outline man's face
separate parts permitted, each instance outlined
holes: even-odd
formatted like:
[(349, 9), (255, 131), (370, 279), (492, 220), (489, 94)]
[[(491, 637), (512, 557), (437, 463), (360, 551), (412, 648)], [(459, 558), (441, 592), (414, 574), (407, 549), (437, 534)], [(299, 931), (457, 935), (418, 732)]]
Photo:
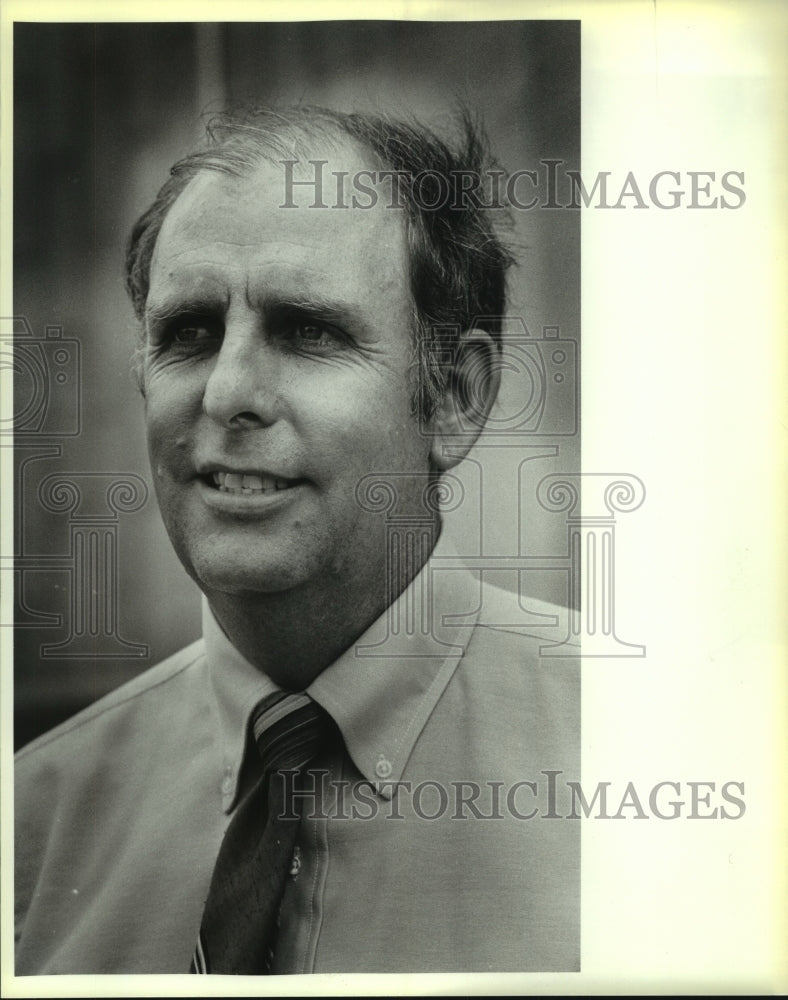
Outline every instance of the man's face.
[[(314, 191), (296, 187), (297, 208), (285, 209), (282, 168), (265, 164), (241, 179), (206, 170), (191, 181), (165, 218), (153, 255), (146, 313), (147, 347), (143, 373), (149, 450), (162, 515), (175, 548), (186, 569), (209, 594), (287, 591), (297, 587), (358, 585), (380, 573), (384, 557), (382, 518), (361, 511), (354, 494), (358, 481), (371, 471), (427, 473), (431, 446), (411, 412), (412, 383), (410, 374), (412, 315), (404, 213), (387, 207), (383, 197), (373, 209), (311, 209)], [(329, 162), (325, 170), (356, 170), (366, 166), (351, 151)], [(398, 510), (420, 510), (420, 488), (399, 497)]]

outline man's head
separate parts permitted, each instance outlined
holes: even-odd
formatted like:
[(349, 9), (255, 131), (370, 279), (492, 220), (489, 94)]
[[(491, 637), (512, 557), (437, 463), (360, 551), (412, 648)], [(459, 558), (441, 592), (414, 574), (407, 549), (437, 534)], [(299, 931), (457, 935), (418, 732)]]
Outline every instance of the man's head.
[[(501, 319), (506, 311), (506, 272), (514, 261), (495, 224), (506, 217), (499, 206), (485, 209), (485, 195), (471, 189), (469, 178), (486, 178), (495, 168), (484, 138), (467, 113), (458, 115), (455, 145), (420, 125), (372, 115), (343, 113), (323, 108), (307, 106), (280, 109), (246, 107), (216, 115), (207, 125), (207, 145), (173, 165), (170, 178), (132, 230), (126, 262), (126, 285), (138, 319), (142, 322), (149, 288), (151, 257), (163, 219), (191, 179), (204, 169), (241, 177), (263, 161), (278, 165), (298, 159), (307, 178), (315, 176), (315, 167), (307, 167), (309, 160), (322, 159), (326, 149), (349, 142), (355, 145), (372, 171), (390, 171), (392, 175), (380, 197), (387, 203), (395, 202), (405, 206), (413, 316), (415, 378), (414, 409), (426, 420), (440, 403), (458, 349), (460, 333), (478, 327), (488, 332), (496, 346), (501, 340)], [(324, 199), (330, 211), (338, 203), (329, 168), (325, 169)], [(281, 205), (286, 202), (286, 170), (282, 168)]]
[[(360, 509), (354, 490), (370, 471), (393, 477), (399, 510), (412, 517), (424, 516), (424, 482), (459, 461), (463, 448), (446, 451), (443, 443), (456, 431), (459, 411), (472, 407), (484, 417), (494, 399), (496, 345), (503, 311), (506, 253), (477, 206), (445, 207), (430, 215), (408, 198), (393, 208), (388, 187), (369, 208), (313, 208), (314, 190), (294, 189), (287, 209), (283, 160), (295, 161), (296, 176), (314, 176), (310, 159), (324, 160), (327, 175), (340, 177), (348, 192), (358, 170), (417, 170), (398, 179), (399, 185), (428, 170), (453, 178), (452, 170), (480, 168), (479, 146), (469, 129), (465, 163), (428, 133), (363, 117), (300, 109), (285, 117), (258, 111), (223, 118), (213, 129), (213, 145), (175, 165), (171, 179), (134, 229), (128, 257), (128, 286), (145, 335), (142, 377), (152, 469), (165, 523), (182, 562), (206, 593), (319, 592), (328, 587), (378, 588), (384, 546), (382, 519)], [(468, 386), (468, 373), (483, 370), (483, 386)]]

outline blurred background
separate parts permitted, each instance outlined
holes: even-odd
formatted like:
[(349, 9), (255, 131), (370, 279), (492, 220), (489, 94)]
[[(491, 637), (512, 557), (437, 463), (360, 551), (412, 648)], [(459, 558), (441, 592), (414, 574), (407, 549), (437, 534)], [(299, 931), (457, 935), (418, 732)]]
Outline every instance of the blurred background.
[[(346, 22), (195, 24), (16, 24), (14, 39), (14, 321), (3, 320), (2, 338), (15, 342), (15, 570), (4, 560), (2, 585), (15, 584), (15, 745), (24, 743), (199, 636), (199, 594), (174, 557), (150, 493), (142, 410), (129, 363), (139, 335), (121, 277), (126, 239), (133, 222), (150, 203), (172, 164), (202, 138), (202, 114), (231, 100), (316, 103), (347, 110), (381, 110), (419, 117), (438, 130), (458, 98), (481, 116), (498, 159), (506, 170), (541, 170), (541, 159), (562, 160), (562, 170), (580, 167), (580, 22)], [(457, 471), (465, 487), (465, 501), (446, 518), (461, 553), (490, 555), (566, 553), (566, 515), (545, 512), (535, 501), (536, 483), (549, 472), (579, 471), (580, 453), (577, 401), (570, 390), (558, 398), (545, 383), (546, 406), (520, 435), (512, 418), (534, 394), (534, 371), (507, 369), (495, 426), (510, 433), (485, 438)], [(514, 213), (520, 264), (510, 280), (510, 312), (540, 341), (545, 327), (569, 342), (563, 366), (574, 387), (572, 343), (580, 343), (580, 212), (538, 208)], [(566, 605), (571, 599), (563, 569), (545, 569), (523, 574), (505, 570), (491, 574), (492, 582)], [(101, 618), (111, 634), (92, 635), (77, 623)], [(544, 353), (548, 378), (553, 363)]]

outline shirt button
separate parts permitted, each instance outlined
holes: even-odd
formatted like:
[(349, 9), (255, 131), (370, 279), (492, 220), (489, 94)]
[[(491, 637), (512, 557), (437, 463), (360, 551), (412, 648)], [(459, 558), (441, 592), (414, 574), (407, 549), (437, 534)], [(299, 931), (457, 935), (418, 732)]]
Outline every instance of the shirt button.
[(233, 784), (231, 776), (226, 776), (222, 781), (221, 786), (221, 790), (224, 795), (229, 795), (232, 791)]
[(392, 763), (384, 757), (381, 756), (376, 765), (376, 774), (381, 778), (388, 778), (392, 772)]

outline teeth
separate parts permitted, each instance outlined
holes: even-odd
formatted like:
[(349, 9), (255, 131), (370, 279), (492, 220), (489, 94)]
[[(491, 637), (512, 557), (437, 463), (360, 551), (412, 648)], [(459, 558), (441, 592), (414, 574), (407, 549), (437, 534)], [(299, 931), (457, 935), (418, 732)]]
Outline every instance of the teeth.
[(239, 493), (243, 495), (249, 495), (255, 493), (264, 493), (277, 490), (283, 490), (289, 488), (288, 481), (263, 474), (214, 472), (212, 476), (214, 483), (221, 491)]

